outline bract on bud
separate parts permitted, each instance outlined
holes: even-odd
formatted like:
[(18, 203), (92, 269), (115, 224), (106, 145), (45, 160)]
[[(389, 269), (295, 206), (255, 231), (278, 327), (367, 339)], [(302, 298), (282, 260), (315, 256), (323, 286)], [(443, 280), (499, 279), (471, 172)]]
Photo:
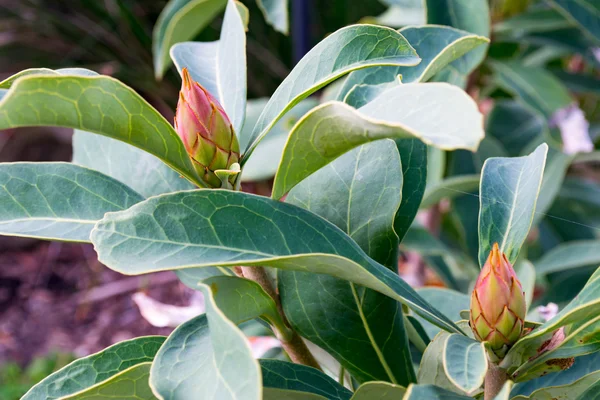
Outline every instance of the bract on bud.
[(183, 142), (195, 168), (204, 182), (210, 187), (221, 187), (222, 183), (215, 174), (216, 170), (228, 169), (235, 163), (239, 161), (240, 153), (238, 140), (228, 117), (223, 108), (215, 98), (198, 83), (192, 80), (186, 68), (182, 68), (183, 81), (175, 117), (175, 129)]
[(471, 296), (470, 324), (476, 338), (480, 341), (488, 342), (489, 347), (499, 358), (503, 358), (507, 351), (521, 336), (523, 329), (526, 310), (526, 302), (523, 290), (514, 270), (504, 254), (500, 251), (496, 242), (480, 273)]

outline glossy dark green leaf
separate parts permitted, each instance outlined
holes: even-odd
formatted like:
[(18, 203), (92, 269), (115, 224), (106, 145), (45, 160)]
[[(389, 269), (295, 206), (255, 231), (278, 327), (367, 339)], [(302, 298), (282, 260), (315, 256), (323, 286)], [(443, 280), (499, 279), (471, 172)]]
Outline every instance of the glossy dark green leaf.
[(510, 263), (514, 263), (527, 236), (533, 220), (538, 196), (542, 181), (548, 148), (547, 144), (542, 144), (529, 156), (513, 158), (491, 158), (486, 161), (483, 168), (480, 190), (479, 231), (479, 265), (483, 266), (494, 244), (498, 243), (500, 249), (507, 257)]
[(37, 400), (41, 399), (50, 400), (62, 398), (82, 391), (101, 383), (134, 366), (151, 362), (165, 340), (165, 337), (149, 336), (124, 341), (109, 347), (98, 353), (79, 359), (50, 375), (30, 389), (22, 398), (22, 400)]
[(515, 95), (525, 104), (534, 110), (539, 112), (547, 118), (551, 117), (558, 110), (571, 104), (573, 100), (565, 86), (549, 72), (542, 68), (525, 66), (516, 62), (493, 62), (491, 65), (496, 74), (497, 83), (504, 89)]
[(585, 34), (589, 35), (590, 38), (594, 39), (596, 43), (600, 43), (600, 4), (594, 0), (551, 0), (550, 3), (569, 20), (575, 22)]
[[(352, 72), (345, 82), (338, 96), (338, 100), (348, 102), (344, 99), (355, 85), (379, 85), (385, 83), (398, 83), (425, 82), (449, 64), (465, 54), (489, 41), (486, 37), (476, 35), (450, 27), (434, 25), (427, 25), (423, 26), (413, 26), (404, 28), (399, 31), (415, 49), (417, 53), (422, 60), (418, 65), (410, 67), (376, 67)], [(355, 103), (348, 103), (356, 107), (359, 107)]]
[(261, 359), (260, 363), (264, 388), (272, 388), (292, 390), (300, 392), (307, 392), (322, 396), (330, 400), (348, 400), (353, 395), (350, 391), (328, 376), (314, 368), (284, 361), (268, 359)]
[(0, 167), (0, 234), (5, 235), (80, 242), (89, 242), (90, 233), (97, 221), (107, 212), (124, 210), (143, 200), (142, 196), (123, 184), (107, 176), (92, 170), (67, 163), (2, 163)]
[(526, 146), (536, 139), (541, 137), (547, 129), (546, 123), (541, 116), (515, 101), (504, 100), (495, 103), (494, 107), (488, 117), (486, 124), (486, 133), (499, 141), (507, 151), (508, 155), (513, 157), (522, 155)]
[[(420, 84), (400, 85), (384, 92), (374, 100), (357, 110), (338, 102), (329, 102), (315, 108), (296, 124), (289, 137), (275, 180), (273, 190), (273, 198), (280, 198), (303, 179), (351, 149), (374, 140), (386, 138), (402, 139), (417, 138), (430, 145), (449, 150), (460, 148), (475, 150), (483, 137), (482, 116), (471, 98), (464, 92), (456, 87), (441, 83)], [(418, 107), (431, 109), (429, 113), (414, 113), (415, 98), (419, 98)]]
[(164, 74), (170, 65), (169, 51), (172, 45), (192, 39), (195, 36), (207, 26), (226, 6), (228, 0), (170, 0), (168, 4), (164, 7), (154, 27), (153, 34), (153, 43), (152, 48), (155, 74), (157, 79), (161, 79)]
[(395, 274), (366, 256), (354, 241), (336, 227), (316, 215), (297, 207), (250, 194), (220, 190), (200, 190), (159, 196), (149, 199), (121, 213), (108, 213), (92, 232), (92, 241), (101, 261), (109, 267), (127, 274), (141, 274), (155, 271), (207, 266), (257, 265), (327, 274), (363, 285), (406, 303), (419, 314), (451, 331), (458, 331), (454, 324), (429, 306), (402, 280)]
[(260, 140), (287, 111), (300, 101), (319, 89), (338, 78), (354, 70), (381, 65), (417, 65), (420, 60), (415, 51), (402, 35), (392, 29), (370, 25), (353, 25), (338, 30), (324, 39), (305, 55), (274, 93), (254, 128), (246, 157), (248, 157)]
[[(308, 273), (285, 271), (279, 271), (279, 289), (285, 313), (293, 327), (302, 335), (334, 356), (352, 375), (358, 382), (382, 380), (405, 385), (415, 381), (406, 335), (403, 324), (401, 305), (391, 298), (340, 279)], [(389, 267), (396, 265), (398, 238), (393, 229), (394, 218), (400, 202), (402, 183), (401, 163), (395, 143), (390, 140), (382, 140), (356, 148), (315, 173), (295, 187), (289, 194), (286, 201), (304, 208), (326, 219), (344, 231), (373, 259)], [(343, 341), (338, 334), (344, 332)]]
[(145, 362), (133, 366), (123, 371), (96, 385), (74, 394), (60, 398), (63, 400), (101, 400), (108, 399), (131, 400), (159, 400), (154, 395), (149, 384), (150, 369), (152, 364), (151, 362)]
[[(244, 335), (235, 325), (236, 321), (231, 321), (216, 304), (209, 286), (199, 283), (200, 290), (203, 292), (206, 306), (206, 313), (181, 325), (172, 332), (156, 355), (150, 373), (150, 381), (154, 392), (164, 400), (206, 399), (223, 400), (232, 400), (237, 399), (262, 400), (262, 387), (260, 383), (260, 368), (257, 361), (253, 358), (249, 344)], [(258, 317), (261, 311), (251, 306), (247, 314), (237, 313), (236, 317), (241, 317), (246, 320)]]
[(0, 129), (28, 126), (61, 126), (84, 130), (117, 139), (142, 149), (154, 155), (191, 181), (202, 185), (181, 140), (169, 122), (139, 95), (119, 81), (107, 76), (68, 76), (35, 75), (21, 77), (15, 81), (0, 103)]

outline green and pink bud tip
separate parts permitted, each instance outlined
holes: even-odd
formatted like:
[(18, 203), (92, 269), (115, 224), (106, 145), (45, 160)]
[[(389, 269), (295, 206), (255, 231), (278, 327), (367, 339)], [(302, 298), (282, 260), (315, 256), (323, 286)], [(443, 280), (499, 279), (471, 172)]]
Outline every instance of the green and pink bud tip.
[[(183, 80), (176, 112), (174, 126), (186, 149), (198, 174), (207, 185), (214, 188), (223, 187), (223, 183), (214, 171), (231, 169), (234, 163), (238, 163), (240, 156), (239, 143), (230, 121), (226, 113), (215, 97), (214, 97), (197, 82), (193, 81), (185, 67), (182, 71)], [(229, 179), (235, 180), (236, 175), (232, 174)]]
[(503, 358), (507, 351), (522, 335), (526, 310), (526, 301), (522, 286), (512, 266), (504, 254), (499, 250), (497, 242), (493, 247), (487, 260), (480, 273), (471, 296), (470, 317), (470, 325), (477, 340), (488, 343), (488, 347), (499, 359)]

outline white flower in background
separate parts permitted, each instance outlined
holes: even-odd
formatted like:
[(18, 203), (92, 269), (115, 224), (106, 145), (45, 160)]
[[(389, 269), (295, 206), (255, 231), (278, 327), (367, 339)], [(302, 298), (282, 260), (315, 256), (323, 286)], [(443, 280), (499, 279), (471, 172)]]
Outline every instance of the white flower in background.
[(205, 312), (205, 308), (204, 299), (201, 293), (197, 292), (193, 293), (189, 306), (176, 306), (163, 303), (151, 298), (142, 292), (138, 292), (131, 297), (138, 307), (143, 318), (156, 327), (175, 327)]
[(582, 110), (576, 105), (571, 105), (557, 111), (553, 116), (551, 120), (551, 124), (559, 127), (564, 146), (563, 151), (567, 154), (574, 154), (582, 152), (590, 152), (594, 150), (594, 146), (589, 135), (589, 125)]
[(600, 48), (593, 48), (592, 51), (595, 57), (598, 61), (599, 63), (600, 61)]
[(550, 320), (551, 319), (555, 316), (556, 316), (559, 310), (558, 305), (554, 303), (550, 302), (552, 303), (549, 303), (545, 306), (541, 306), (537, 307), (537, 311), (542, 318), (546, 321)]

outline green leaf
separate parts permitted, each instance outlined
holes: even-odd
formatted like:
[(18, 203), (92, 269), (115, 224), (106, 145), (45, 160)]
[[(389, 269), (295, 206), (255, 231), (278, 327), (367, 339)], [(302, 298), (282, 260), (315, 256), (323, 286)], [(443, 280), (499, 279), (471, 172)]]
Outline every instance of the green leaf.
[[(207, 285), (200, 283), (199, 287), (205, 297), (206, 313), (181, 325), (173, 331), (155, 357), (150, 373), (150, 381), (154, 391), (162, 400), (185, 399), (206, 399), (225, 400), (232, 399), (262, 400), (262, 387), (260, 383), (260, 371), (258, 363), (253, 357), (248, 343), (244, 335), (234, 324), (240, 321), (232, 321), (217, 306), (211, 288)], [(240, 313), (235, 316), (242, 317), (246, 320), (258, 317), (260, 310), (253, 307), (246, 310), (248, 314)]]
[[(522, 396), (528, 399), (536, 390), (541, 389), (573, 385), (573, 389), (579, 386), (578, 381), (585, 382), (585, 377), (590, 374), (594, 374), (598, 372), (598, 363), (600, 360), (600, 352), (596, 352), (588, 355), (576, 358), (571, 368), (562, 371), (551, 373), (529, 381), (516, 384), (512, 392), (513, 396)], [(583, 385), (586, 387), (589, 385)]]
[(254, 319), (256, 315), (263, 317), (273, 326), (277, 328), (282, 339), (285, 340), (291, 335), (289, 328), (287, 328), (278, 311), (275, 302), (264, 290), (259, 284), (253, 281), (235, 276), (214, 276), (204, 280), (203, 283), (210, 286), (215, 303), (220, 310), (226, 314), (229, 319), (239, 324), (250, 319)]
[[(290, 134), (274, 183), (272, 197), (278, 199), (306, 177), (351, 149), (374, 140), (386, 138), (418, 138), (427, 143), (443, 149), (454, 149), (459, 148), (476, 149), (484, 134), (482, 127), (482, 116), (471, 98), (464, 92), (456, 87), (440, 83), (402, 85), (386, 91), (368, 104), (357, 110), (338, 102), (329, 102), (317, 107), (303, 117), (296, 125)], [(429, 109), (430, 113), (415, 113), (415, 98), (419, 98), (418, 109)]]
[(288, 0), (257, 0), (257, 3), (263, 14), (267, 22), (277, 31), (287, 35), (289, 32)]
[(536, 7), (497, 23), (493, 27), (494, 33), (499, 36), (500, 41), (505, 38), (517, 39), (534, 32), (543, 32), (572, 27), (574, 24), (554, 9), (548, 9), (541, 7)]
[(406, 391), (405, 387), (384, 382), (367, 382), (361, 385), (356, 391), (350, 400), (391, 400), (402, 399)]
[(0, 129), (5, 129), (26, 126), (61, 126), (84, 130), (117, 139), (140, 148), (156, 156), (192, 182), (203, 185), (193, 167), (182, 142), (170, 124), (138, 94), (117, 80), (106, 76), (49, 76), (35, 75), (20, 78), (15, 81), (0, 103)]
[(244, 24), (234, 0), (228, 0), (219, 41), (213, 42), (185, 42), (174, 45), (169, 52), (180, 74), (183, 68), (187, 68), (193, 80), (198, 82), (208, 91), (215, 96), (226, 112), (233, 126), (235, 132), (240, 132), (244, 123), (247, 93), (246, 70), (246, 37)]
[(547, 129), (546, 122), (539, 114), (534, 112), (515, 101), (504, 100), (495, 103), (494, 107), (488, 117), (486, 125), (486, 131), (487, 135), (493, 137), (499, 141), (511, 157), (522, 155), (527, 146), (537, 138), (542, 137)]
[(444, 367), (443, 356), (445, 352), (447, 342), (450, 335), (448, 332), (442, 331), (436, 335), (426, 349), (422, 356), (418, 374), (418, 382), (425, 384), (435, 385), (449, 391), (456, 393), (464, 393), (448, 378)]
[(533, 220), (538, 195), (540, 190), (548, 148), (547, 144), (542, 144), (529, 156), (513, 158), (490, 158), (486, 160), (482, 172), (480, 191), (479, 236), (479, 260), (480, 266), (484, 265), (494, 243), (498, 243), (500, 249), (507, 257), (510, 263), (514, 263), (527, 236)]
[(496, 75), (495, 76), (497, 83), (504, 89), (518, 97), (523, 103), (534, 110), (539, 112), (547, 118), (549, 118), (558, 110), (571, 104), (573, 100), (565, 86), (550, 73), (543, 68), (535, 67), (528, 67), (515, 62), (501, 62), (495, 61), (490, 64)]
[(153, 336), (132, 339), (121, 342), (109, 347), (98, 353), (79, 359), (50, 375), (30, 389), (22, 398), (22, 400), (36, 400), (40, 399), (53, 400), (76, 393), (94, 386), (136, 365), (142, 365), (151, 362), (165, 340), (165, 337)]
[(394, 223), (394, 229), (400, 241), (404, 238), (418, 212), (426, 187), (428, 166), (428, 147), (420, 139), (400, 139), (395, 141), (399, 152), (402, 163), (403, 184), (402, 189), (401, 203), (396, 215)]
[[(275, 176), (290, 131), (297, 121), (311, 109), (319, 104), (315, 98), (307, 98), (299, 103), (287, 113), (284, 117), (280, 119), (265, 137), (258, 145), (253, 155), (244, 166), (242, 178), (242, 182), (267, 180)], [(249, 106), (247, 112), (251, 112), (258, 111), (259, 114), (266, 104), (267, 99), (259, 99), (253, 106)], [(249, 138), (254, 122), (259, 118), (257, 113), (253, 121), (246, 120), (245, 128), (249, 125), (249, 132), (245, 133), (246, 129), (243, 130), (241, 136)], [(262, 104), (262, 108), (258, 107)]]
[(537, 225), (542, 218), (546, 216), (546, 213), (553, 203), (561, 188), (568, 169), (575, 155), (569, 155), (565, 154), (560, 151), (550, 147), (548, 152), (547, 159), (539, 194), (533, 224)]
[(427, 208), (438, 203), (444, 198), (451, 199), (474, 191), (478, 189), (480, 182), (480, 178), (479, 174), (473, 174), (471, 175), (460, 175), (452, 176), (438, 182), (431, 186), (427, 187), (421, 206), (423, 208)]
[(482, 386), (488, 367), (487, 355), (484, 343), (478, 342), (463, 335), (455, 334), (451, 334), (446, 341), (443, 356), (443, 365), (446, 375), (455, 386), (467, 393), (472, 393)]
[(101, 400), (113, 398), (123, 400), (158, 400), (153, 394), (148, 381), (152, 362), (145, 362), (133, 366), (125, 370), (94, 386), (72, 395), (61, 397), (61, 400)]
[[(586, 375), (579, 379), (571, 383), (564, 385), (549, 385), (546, 387), (542, 387), (534, 391), (529, 395), (520, 395), (512, 397), (512, 400), (541, 399), (576, 399), (596, 382), (600, 381), (600, 370)], [(583, 397), (583, 399), (588, 399), (591, 397)]]
[(421, 400), (425, 399), (430, 400), (470, 400), (473, 398), (458, 394), (457, 394), (447, 390), (434, 385), (426, 384), (418, 384), (420, 385), (411, 384), (408, 388), (403, 400)]
[[(461, 320), (460, 312), (463, 310), (468, 310), (470, 307), (470, 299), (468, 295), (453, 290), (442, 288), (423, 288), (416, 290), (420, 295), (434, 306), (438, 310), (448, 317), (451, 321), (457, 321)], [(440, 332), (439, 328), (426, 321), (419, 317), (417, 318), (426, 331), (429, 337), (434, 337)]]
[(172, 45), (192, 39), (210, 23), (226, 6), (228, 0), (170, 0), (161, 13), (154, 27), (153, 34), (153, 43), (152, 47), (155, 75), (157, 79), (161, 79), (170, 65), (169, 51)]
[(73, 163), (98, 171), (123, 183), (136, 191), (146, 198), (161, 194), (193, 189), (196, 187), (156, 157), (142, 150), (123, 142), (106, 137), (82, 131), (76, 130), (73, 136)]
[(527, 310), (531, 307), (533, 299), (535, 288), (536, 274), (536, 270), (533, 264), (529, 260), (523, 259), (518, 259), (515, 265), (514, 265), (517, 276), (522, 285), (526, 300)]
[(587, 241), (571, 241), (563, 243), (552, 249), (535, 262), (535, 269), (538, 274), (543, 275), (567, 270), (592, 266), (600, 265), (600, 240), (591, 240)]
[(305, 392), (287, 390), (281, 389), (267, 388), (263, 388), (263, 395), (262, 400), (327, 400), (327, 398), (316, 394)]
[(378, 85), (384, 83), (399, 83), (398, 75), (402, 83), (425, 82), (453, 61), (481, 45), (490, 42), (487, 38), (449, 27), (432, 25), (405, 27), (399, 31), (415, 49), (422, 61), (416, 66), (407, 67), (403, 66), (397, 67), (376, 67), (352, 72), (345, 82), (338, 96), (338, 100), (344, 101), (351, 89), (357, 85)]
[[(373, 380), (383, 380), (405, 385), (415, 381), (406, 335), (403, 324), (401, 305), (393, 299), (376, 292), (362, 288), (344, 280), (302, 272), (280, 271), (278, 275), (279, 289), (285, 313), (295, 330), (336, 358), (352, 375), (358, 382)], [(356, 148), (315, 173), (295, 187), (288, 195), (286, 202), (302, 207), (324, 218), (344, 231), (373, 259), (390, 268), (397, 264), (398, 238), (393, 229), (394, 218), (400, 202), (402, 183), (401, 163), (395, 143), (390, 140), (382, 140)], [(344, 340), (340, 340), (339, 332), (344, 332)], [(327, 321), (317, 325), (315, 321)]]
[(392, 29), (370, 25), (352, 25), (338, 30), (324, 39), (305, 55), (274, 93), (254, 128), (245, 157), (248, 158), (258, 143), (281, 117), (297, 103), (319, 89), (338, 78), (354, 70), (381, 65), (417, 65), (420, 60), (415, 51), (402, 35)]
[(97, 221), (107, 212), (124, 210), (143, 200), (142, 196), (123, 184), (96, 171), (66, 163), (2, 163), (0, 167), (0, 234), (6, 235), (79, 242), (89, 242), (90, 233)]
[(269, 388), (282, 389), (311, 393), (322, 396), (330, 400), (348, 400), (353, 395), (350, 391), (328, 376), (314, 368), (306, 366), (278, 360), (264, 359), (259, 360), (262, 372), (263, 385), (265, 389)]
[[(91, 234), (101, 262), (113, 269), (128, 274), (139, 274), (163, 270), (209, 266), (257, 265), (327, 274), (369, 287), (407, 304), (424, 317), (451, 331), (458, 331), (454, 324), (428, 305), (396, 274), (369, 258), (351, 239), (336, 227), (312, 213), (291, 205), (249, 194), (216, 189), (184, 192), (151, 198), (123, 212), (107, 214)], [(244, 231), (260, 225), (260, 235), (253, 235), (258, 231)]]
[(577, 400), (598, 400), (600, 395), (600, 382), (597, 381), (597, 382), (592, 385), (583, 393), (579, 395), (576, 399)]
[[(490, 12), (487, 0), (425, 0), (428, 24), (446, 25), (481, 36), (490, 37)], [(465, 86), (467, 77), (484, 59), (486, 55), (488, 46), (486, 45), (478, 48), (461, 57), (438, 74), (434, 79), (437, 81), (444, 81)]]
[(571, 325), (597, 318), (600, 312), (600, 269), (598, 269), (590, 278), (577, 297), (573, 300), (553, 318), (519, 340), (509, 351), (506, 356), (502, 361), (500, 365), (512, 374), (525, 363), (529, 360), (535, 361), (540, 355), (543, 356), (545, 352), (543, 344), (552, 337), (553, 332), (562, 327)]
[(594, 40), (597, 44), (600, 43), (600, 5), (597, 1), (589, 0), (551, 0), (550, 3), (569, 20), (575, 22), (581, 29), (584, 33)]

